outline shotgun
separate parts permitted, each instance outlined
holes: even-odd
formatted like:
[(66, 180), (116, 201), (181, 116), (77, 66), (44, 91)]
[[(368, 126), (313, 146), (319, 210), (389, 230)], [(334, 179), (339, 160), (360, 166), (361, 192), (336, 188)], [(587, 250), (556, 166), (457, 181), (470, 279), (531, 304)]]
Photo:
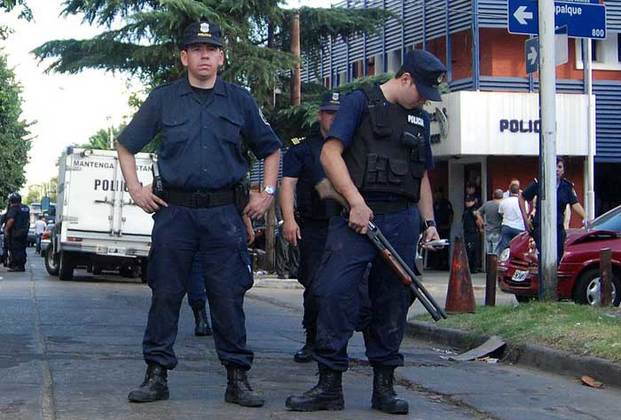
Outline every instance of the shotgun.
[[(382, 257), (391, 268), (398, 276), (403, 285), (410, 289), (432, 317), (436, 321), (447, 318), (445, 311), (441, 308), (425, 288), (420, 280), (416, 275), (397, 253), (378, 227), (373, 222), (369, 221), (366, 235), (380, 253)], [(349, 205), (343, 196), (338, 193), (328, 179), (324, 178), (314, 186), (322, 200), (330, 199), (335, 200), (345, 208), (349, 210)]]

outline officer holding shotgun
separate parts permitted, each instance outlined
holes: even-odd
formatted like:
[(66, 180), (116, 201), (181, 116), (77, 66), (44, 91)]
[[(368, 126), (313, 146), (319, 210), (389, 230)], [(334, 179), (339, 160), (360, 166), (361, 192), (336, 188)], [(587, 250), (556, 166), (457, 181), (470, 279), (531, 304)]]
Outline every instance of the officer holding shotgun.
[(296, 411), (343, 410), (342, 373), (348, 369), (347, 344), (356, 326), (360, 304), (357, 287), (369, 262), (372, 268), (368, 281), (373, 316), (364, 333), (367, 356), (374, 372), (372, 408), (391, 414), (406, 414), (409, 409), (407, 402), (397, 398), (393, 388), (394, 368), (403, 365), (403, 355), (398, 352), (405, 328), (407, 311), (413, 300), (409, 289), (404, 287), (392, 270), (378, 254), (377, 249), (365, 235), (370, 220), (380, 228), (386, 238), (411, 269), (415, 270), (414, 262), (421, 217), (425, 222), (424, 242), (439, 239), (434, 220), (432, 196), (427, 171), (433, 167), (429, 135), (429, 117), (421, 108), (426, 100), (440, 101), (441, 97), (437, 88), (447, 70), (435, 56), (425, 51), (415, 49), (405, 55), (402, 67), (395, 77), (381, 85), (356, 91), (344, 98), (321, 152), (321, 162), (329, 179), (350, 206), (348, 218), (339, 216), (331, 218), (325, 251), (319, 269), (315, 292), (319, 306), (315, 355), (319, 369), (319, 383), (301, 395), (288, 397), (286, 407)]

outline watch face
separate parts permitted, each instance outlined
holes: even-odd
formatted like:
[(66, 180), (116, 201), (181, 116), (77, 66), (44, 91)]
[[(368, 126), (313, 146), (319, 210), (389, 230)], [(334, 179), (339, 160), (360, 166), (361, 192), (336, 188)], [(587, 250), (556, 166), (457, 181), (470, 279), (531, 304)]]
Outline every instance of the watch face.
[(269, 185), (265, 187), (264, 190), (267, 194), (273, 195), (275, 192), (275, 188), (272, 186)]

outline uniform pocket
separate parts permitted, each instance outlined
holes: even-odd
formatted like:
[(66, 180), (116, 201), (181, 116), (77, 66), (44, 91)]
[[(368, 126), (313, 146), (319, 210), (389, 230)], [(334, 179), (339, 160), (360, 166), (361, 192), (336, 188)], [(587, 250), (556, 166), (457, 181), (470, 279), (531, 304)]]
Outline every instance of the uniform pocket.
[(395, 184), (397, 185), (403, 183), (403, 178), (407, 175), (408, 169), (408, 163), (406, 160), (396, 159), (390, 159), (389, 162), (390, 170), (388, 179), (391, 184)]

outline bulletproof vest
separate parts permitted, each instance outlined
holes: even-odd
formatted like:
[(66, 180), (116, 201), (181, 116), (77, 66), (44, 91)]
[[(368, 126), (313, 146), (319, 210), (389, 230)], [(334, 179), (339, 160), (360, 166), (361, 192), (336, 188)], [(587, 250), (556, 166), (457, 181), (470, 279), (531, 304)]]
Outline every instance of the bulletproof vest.
[(19, 206), (19, 210), (16, 215), (14, 224), (13, 229), (13, 235), (18, 236), (27, 235), (30, 223), (30, 210), (28, 206), (22, 204)]
[[(320, 138), (310, 137), (304, 140), (308, 142), (307, 146), (312, 158), (311, 160), (314, 167), (305, 169), (298, 180), (296, 191), (296, 198), (297, 210), (301, 217), (317, 220), (325, 220), (329, 219), (329, 215), (326, 200), (321, 200), (314, 186), (325, 176), (320, 162), (320, 154), (322, 142)], [(317, 133), (318, 137), (321, 134)]]
[(426, 168), (426, 145), (424, 119), (424, 111), (418, 109), (408, 110), (398, 105), (389, 103), (378, 86), (363, 89), (368, 101), (368, 113), (363, 117), (352, 143), (343, 156), (353, 182), (363, 195), (368, 192), (383, 192), (399, 195), (412, 202), (418, 202), (420, 197), (420, 184)]

